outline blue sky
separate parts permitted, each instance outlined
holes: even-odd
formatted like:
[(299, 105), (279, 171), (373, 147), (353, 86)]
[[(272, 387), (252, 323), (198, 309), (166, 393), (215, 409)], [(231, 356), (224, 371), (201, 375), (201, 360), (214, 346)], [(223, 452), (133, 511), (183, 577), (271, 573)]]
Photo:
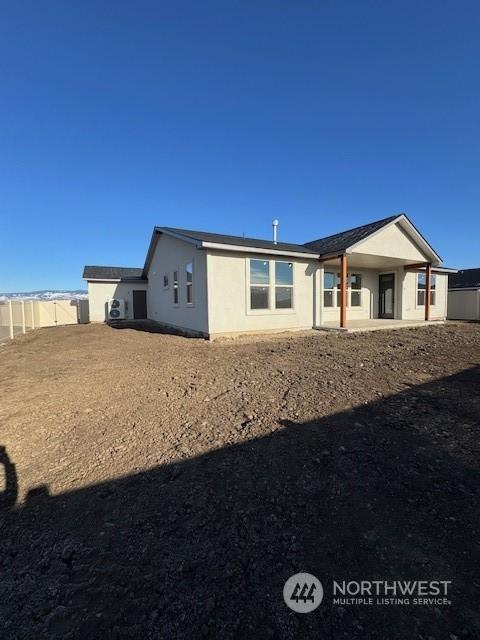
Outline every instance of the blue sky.
[(395, 213), (405, 211), (443, 257), (446, 265), (458, 267), (480, 266), (479, 244), (480, 180), (480, 4), (476, 2), (372, 2), (253, 0), (246, 1), (160, 2), (22, 0), (0, 4), (0, 291), (80, 287), (83, 264), (142, 266), (153, 225), (166, 225), (270, 238), (272, 217), (280, 218), (279, 240), (303, 242)]

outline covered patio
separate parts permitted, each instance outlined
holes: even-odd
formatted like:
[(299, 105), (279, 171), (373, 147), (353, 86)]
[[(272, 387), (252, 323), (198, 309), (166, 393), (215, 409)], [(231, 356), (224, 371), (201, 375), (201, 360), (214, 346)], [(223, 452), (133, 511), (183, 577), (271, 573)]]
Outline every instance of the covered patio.
[(311, 248), (320, 252), (319, 304), (315, 329), (363, 331), (411, 326), (444, 320), (446, 315), (447, 274), (453, 270), (440, 266), (442, 260), (404, 214), (396, 217), (347, 231), (311, 244)]

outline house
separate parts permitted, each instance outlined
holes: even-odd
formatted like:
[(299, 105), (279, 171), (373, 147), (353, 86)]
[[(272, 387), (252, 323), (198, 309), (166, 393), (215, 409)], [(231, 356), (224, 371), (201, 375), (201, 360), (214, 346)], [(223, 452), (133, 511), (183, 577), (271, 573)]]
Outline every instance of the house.
[(455, 271), (441, 266), (441, 258), (406, 216), (399, 214), (327, 237), (300, 244), (225, 235), (167, 227), (154, 228), (143, 269), (85, 266), (84, 277), (88, 283), (91, 321), (104, 321), (108, 298), (125, 299), (127, 319), (145, 317), (171, 327), (208, 337), (249, 332), (266, 332), (318, 328), (342, 330), (388, 324), (392, 325), (445, 319), (447, 311), (447, 276)]
[(447, 317), (450, 319), (473, 320), (480, 321), (480, 268), (460, 270), (456, 273), (449, 276), (448, 302)]
[(89, 305), (89, 312), (90, 322), (105, 322), (108, 318), (108, 300), (117, 298), (125, 301), (126, 319), (143, 319), (147, 317), (146, 303), (147, 287), (147, 279), (143, 274), (143, 268), (108, 267), (104, 266), (85, 266), (83, 274), (83, 278), (87, 280)]

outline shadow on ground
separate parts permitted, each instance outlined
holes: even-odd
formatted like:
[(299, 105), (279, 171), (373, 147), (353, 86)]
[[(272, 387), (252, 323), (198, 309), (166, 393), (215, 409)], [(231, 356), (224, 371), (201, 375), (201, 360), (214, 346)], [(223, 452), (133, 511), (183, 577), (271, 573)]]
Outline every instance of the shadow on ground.
[[(474, 451), (478, 440), (480, 368), (476, 368), (331, 417), (302, 424), (287, 423), (272, 435), (181, 462), (56, 496), (49, 496), (47, 485), (31, 491), (24, 506), (11, 506), (16, 487), (11, 461), (1, 460), (10, 470), (10, 492), (0, 517), (2, 576), (0, 606), (2, 637), (17, 638), (296, 638), (479, 638), (478, 596), (478, 525), (479, 481)], [(333, 606), (331, 580), (451, 580), (451, 606)], [(281, 597), (284, 581), (299, 570), (316, 574), (326, 589), (324, 601), (313, 613), (302, 615), (288, 610)]]
[(110, 321), (106, 324), (111, 328), (119, 330), (124, 329), (132, 329), (138, 331), (157, 334), (173, 335), (183, 337), (190, 338), (194, 337), (198, 338), (199, 336), (194, 335), (191, 333), (150, 320), (125, 320), (121, 321)]

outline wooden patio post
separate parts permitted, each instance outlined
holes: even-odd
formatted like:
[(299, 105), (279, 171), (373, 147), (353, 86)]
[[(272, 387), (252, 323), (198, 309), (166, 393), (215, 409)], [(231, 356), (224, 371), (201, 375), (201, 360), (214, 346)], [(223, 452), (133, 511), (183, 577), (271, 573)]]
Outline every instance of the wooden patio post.
[(340, 327), (345, 328), (347, 324), (347, 255), (341, 255), (340, 258), (341, 263), (340, 267)]
[(430, 317), (430, 307), (431, 285), (431, 265), (429, 262), (426, 266), (426, 277), (425, 300), (425, 321), (429, 321)]

